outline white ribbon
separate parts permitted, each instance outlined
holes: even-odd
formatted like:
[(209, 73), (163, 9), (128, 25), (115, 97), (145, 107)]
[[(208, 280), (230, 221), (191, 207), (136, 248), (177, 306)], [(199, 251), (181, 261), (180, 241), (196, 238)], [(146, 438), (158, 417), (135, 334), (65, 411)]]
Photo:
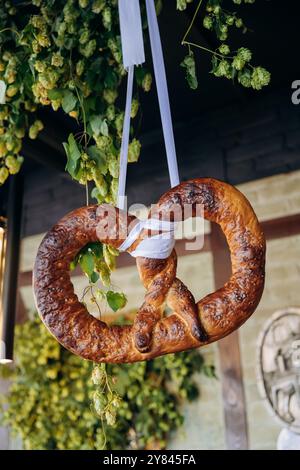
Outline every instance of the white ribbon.
[(156, 13), (154, 0), (146, 0), (146, 5), (150, 40), (153, 62), (157, 90), (161, 117), (166, 151), (168, 164), (168, 168), (170, 177), (171, 187), (177, 186), (180, 182), (177, 161), (171, 113), (165, 68), (162, 48)]
[(122, 51), (122, 55), (124, 68), (127, 69), (131, 66), (141, 64), (145, 62), (144, 46), (143, 39), (142, 27), (139, 0), (119, 0), (118, 4), (120, 23)]
[(5, 104), (6, 100), (5, 97), (6, 99), (6, 87), (7, 89), (6, 83), (2, 80), (0, 80), (0, 104)]
[[(134, 65), (138, 65), (144, 62), (144, 51), (139, 0), (119, 0), (119, 9), (123, 62), (124, 66), (128, 71), (127, 91), (120, 158), (120, 169), (117, 207), (125, 209), (125, 195), (130, 127), (130, 118), (133, 88)], [(146, 6), (152, 55), (161, 118), (171, 185), (173, 187), (179, 184), (179, 177), (174, 137), (168, 91), (163, 55), (155, 7), (154, 0), (146, 0)], [(139, 256), (162, 259), (169, 256), (174, 246), (174, 227), (172, 222), (167, 224), (167, 233), (162, 233), (146, 239), (142, 240), (136, 250), (130, 254), (135, 257)], [(157, 219), (150, 219), (147, 221), (138, 223), (120, 248), (124, 250), (130, 246), (137, 239), (140, 232), (145, 228), (152, 228), (157, 223)], [(148, 222), (151, 226), (147, 227)]]
[(125, 197), (126, 179), (127, 173), (128, 151), (129, 142), (130, 126), (130, 119), (132, 99), (133, 83), (134, 69), (134, 65), (130, 65), (128, 71), (127, 91), (125, 113), (124, 118), (122, 138), (120, 156), (120, 165), (118, 190), (117, 207), (125, 211)]
[(144, 229), (148, 229), (158, 231), (162, 231), (162, 233), (143, 239), (139, 244), (135, 250), (130, 253), (131, 256), (136, 257), (142, 256), (140, 257), (159, 259), (165, 259), (170, 255), (175, 245), (174, 234), (177, 224), (174, 222), (165, 221), (151, 218), (146, 220), (138, 222), (133, 228), (126, 239), (118, 249), (121, 251), (126, 251), (138, 238), (140, 234)]

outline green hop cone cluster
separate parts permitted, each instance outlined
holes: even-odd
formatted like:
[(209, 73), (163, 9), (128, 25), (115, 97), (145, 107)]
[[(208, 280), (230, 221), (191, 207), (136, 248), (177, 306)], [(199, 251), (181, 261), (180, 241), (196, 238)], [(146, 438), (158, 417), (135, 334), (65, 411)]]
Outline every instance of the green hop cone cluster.
[(203, 25), (206, 29), (214, 31), (216, 35), (219, 40), (224, 41), (228, 38), (230, 28), (234, 26), (238, 28), (244, 26), (244, 33), (246, 29), (241, 18), (237, 14), (236, 12), (230, 12), (222, 8), (222, 2), (218, 0), (208, 0), (206, 8), (207, 13), (203, 19)]
[(17, 174), (19, 171), (24, 159), (21, 156), (9, 155), (5, 158), (5, 164), (10, 174)]
[(35, 139), (36, 139), (39, 133), (44, 127), (44, 126), (41, 120), (35, 120), (33, 124), (30, 126), (29, 131), (29, 138), (34, 140)]
[[(81, 140), (90, 143), (79, 147), (79, 154), (88, 154), (88, 159), (84, 161), (75, 155), (76, 162), (68, 162), (67, 169), (73, 178), (82, 184), (94, 181), (98, 199), (114, 202), (117, 189), (118, 158), (121, 142), (123, 119), (123, 114), (116, 104), (119, 89), (126, 74), (122, 64), (122, 57), (118, 15), (118, 3), (114, 0), (58, 0), (52, 3), (35, 0), (33, 14), (25, 14), (22, 20), (13, 24), (6, 8), (0, 19), (2, 33), (1, 40), (0, 78), (6, 85), (6, 104), (0, 105), (0, 115), (9, 105), (15, 112), (4, 118), (0, 118), (0, 166), (3, 167), (1, 181), (7, 180), (6, 157), (12, 154), (17, 158), (22, 145), (22, 139), (29, 133), (30, 138), (36, 138), (40, 129), (33, 122), (39, 118), (28, 116), (42, 106), (51, 106), (54, 111), (62, 110), (84, 127), (84, 137), (80, 136)], [(147, 91), (151, 88), (151, 75), (143, 72), (143, 78), (137, 85)], [(90, 130), (95, 114), (103, 124), (99, 133)], [(138, 113), (138, 100), (133, 100), (132, 117)], [(99, 22), (103, 24), (102, 28), (94, 28)], [(99, 151), (96, 155), (95, 144)]]
[(106, 2), (106, 0), (94, 0), (92, 3), (92, 11), (97, 14), (98, 14), (102, 11), (105, 6)]
[(139, 108), (139, 101), (137, 99), (133, 99), (132, 101), (131, 110), (131, 117), (133, 120), (136, 116), (138, 112)]
[(149, 92), (151, 90), (152, 82), (152, 75), (150, 73), (146, 73), (142, 81), (142, 87), (145, 92)]
[(111, 30), (112, 24), (112, 13), (110, 7), (105, 7), (102, 12), (102, 19), (103, 25), (107, 30)]
[(79, 0), (78, 2), (80, 7), (84, 9), (88, 6), (89, 2), (89, 0)]
[(183, 60), (180, 65), (185, 69), (186, 73), (186, 78), (189, 85), (191, 89), (196, 89), (198, 86), (198, 82), (196, 72), (196, 67), (195, 62), (194, 53), (190, 50), (188, 55)]
[(216, 68), (214, 72), (214, 75), (217, 77), (222, 77), (231, 78), (231, 69), (230, 64), (227, 60), (223, 59), (218, 62), (218, 66)]
[(230, 49), (228, 45), (223, 43), (222, 45), (221, 43), (221, 45), (218, 50), (219, 50), (220, 54), (224, 55), (228, 55), (230, 53)]
[[(181, 426), (183, 419), (180, 407), (183, 399), (194, 399), (198, 392), (192, 378), (193, 372), (200, 371), (211, 377), (212, 368), (205, 365), (202, 357), (197, 350), (161, 357), (152, 361), (131, 364), (95, 365), (72, 354), (59, 345), (37, 316), (16, 327), (16, 340), (15, 344), (16, 364), (12, 372), (10, 389), (4, 400), (4, 422), (11, 427), (13, 433), (21, 436), (24, 448), (38, 450), (47, 449), (52, 450), (139, 449), (149, 448), (155, 444), (162, 448), (166, 446), (169, 434)], [(7, 366), (0, 366), (0, 371), (4, 376)], [(121, 316), (117, 323), (122, 324)], [(90, 406), (91, 401), (93, 406), (91, 411)]]
[(212, 56), (212, 73), (217, 77), (224, 77), (230, 79), (237, 77), (238, 82), (243, 86), (247, 88), (252, 88), (255, 90), (260, 90), (269, 84), (272, 75), (263, 67), (254, 67), (250, 62), (252, 58), (252, 53), (248, 48), (242, 47), (238, 49), (234, 55), (229, 55), (231, 54), (229, 46), (223, 43), (218, 49), (218, 53)]
[(60, 53), (54, 53), (52, 56), (51, 61), (51, 65), (57, 67), (62, 67), (64, 63), (64, 59)]
[(103, 97), (104, 99), (109, 105), (114, 104), (118, 96), (118, 94), (117, 90), (113, 89), (108, 89), (108, 88), (103, 91)]
[(92, 374), (92, 379), (93, 383), (97, 388), (93, 395), (93, 405), (95, 412), (100, 418), (103, 422), (105, 420), (108, 426), (113, 426), (116, 424), (118, 407), (120, 407), (122, 400), (120, 396), (113, 390), (112, 385), (112, 378), (107, 374), (105, 364), (95, 365)]
[(262, 67), (255, 67), (253, 70), (251, 77), (251, 84), (252, 88), (256, 90), (260, 90), (265, 86), (269, 84), (271, 77), (270, 73), (264, 68)]
[(250, 62), (252, 57), (252, 54), (250, 50), (246, 48), (239, 48), (237, 52), (233, 59), (232, 63), (232, 67), (237, 70), (239, 71), (243, 69), (247, 62)]
[(137, 139), (133, 139), (129, 145), (128, 150), (128, 162), (132, 163), (133, 162), (137, 162), (139, 158), (141, 149), (141, 144)]
[(7, 179), (9, 175), (9, 170), (5, 166), (1, 166), (3, 167), (0, 167), (0, 184), (3, 184)]
[(193, 0), (177, 0), (176, 5), (177, 5), (177, 9), (181, 11), (185, 10), (187, 8), (188, 4), (193, 2)]
[[(250, 63), (252, 59), (252, 52), (247, 48), (241, 47), (232, 55), (229, 46), (225, 42), (229, 35), (233, 27), (242, 28), (244, 33), (247, 31), (242, 19), (236, 12), (223, 8), (223, 4), (221, 0), (208, 0), (206, 6), (206, 13), (203, 19), (203, 27), (214, 32), (218, 39), (223, 42), (215, 51), (208, 49), (199, 45), (198, 47), (212, 54), (212, 68), (211, 73), (218, 77), (223, 77), (234, 80), (236, 78), (241, 85), (248, 88), (251, 87), (256, 90), (260, 90), (264, 86), (268, 85), (270, 81), (270, 75), (268, 71), (261, 67), (255, 67)], [(191, 47), (196, 45), (187, 41), (187, 36), (191, 28), (196, 17), (194, 17), (184, 38), (182, 44), (189, 46), (189, 53), (184, 60), (181, 65), (186, 68), (186, 78), (191, 89), (197, 88), (197, 78), (195, 72), (195, 64)], [(248, 3), (254, 3), (255, 0), (238, 0), (233, 2), (237, 4)], [(178, 2), (183, 9), (187, 8), (185, 2)], [(198, 12), (199, 4), (196, 12)]]

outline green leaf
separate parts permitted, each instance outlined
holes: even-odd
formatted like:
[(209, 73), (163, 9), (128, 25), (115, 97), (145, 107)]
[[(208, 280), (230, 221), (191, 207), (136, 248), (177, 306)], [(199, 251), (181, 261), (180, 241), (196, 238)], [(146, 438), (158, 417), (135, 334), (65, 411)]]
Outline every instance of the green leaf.
[(92, 115), (89, 122), (93, 133), (98, 137), (101, 131), (101, 128), (103, 121), (101, 116), (97, 115)]
[(135, 68), (135, 75), (137, 83), (140, 86), (142, 86), (142, 83), (145, 76), (148, 72), (144, 67), (140, 66), (139, 66)]
[(64, 95), (65, 90), (57, 88), (57, 89), (48, 90), (48, 95), (49, 99), (53, 100), (62, 99)]
[(95, 146), (90, 146), (87, 150), (87, 152), (90, 158), (96, 162), (98, 168), (103, 175), (107, 173), (107, 165), (104, 153), (94, 145)]
[(93, 254), (89, 251), (85, 253), (83, 253), (80, 257), (79, 262), (82, 270), (90, 279), (94, 271), (94, 259)]
[(118, 76), (110, 66), (106, 71), (105, 77), (104, 80), (104, 84), (106, 88), (110, 88), (113, 89), (117, 87), (119, 79)]
[(115, 292), (111, 291), (108, 291), (106, 295), (107, 300), (108, 304), (113, 311), (115, 312), (125, 306), (127, 302), (127, 300), (126, 296), (122, 293)]
[(85, 250), (87, 247), (88, 251), (92, 252), (95, 257), (98, 258), (98, 259), (103, 257), (103, 246), (101, 242), (92, 242), (87, 245), (86, 244)]
[(67, 113), (71, 112), (75, 107), (77, 103), (77, 99), (74, 94), (70, 91), (69, 90), (65, 90), (63, 95), (62, 106), (63, 110)]
[(198, 81), (197, 79), (195, 62), (194, 55), (192, 51), (189, 52), (189, 53), (180, 64), (184, 69), (185, 67), (187, 81), (191, 89), (197, 89), (198, 85)]
[(68, 143), (63, 143), (63, 146), (65, 150), (67, 157), (68, 161), (67, 162), (66, 169), (73, 178), (75, 178), (77, 172), (81, 154), (74, 137), (73, 134), (70, 134), (68, 139)]
[(100, 128), (100, 131), (102, 135), (107, 136), (109, 135), (107, 121), (105, 120), (103, 120)]
[(94, 187), (91, 192), (91, 197), (97, 200), (97, 201), (100, 205), (104, 200), (103, 196), (100, 193), (99, 189), (96, 187)]
[(96, 283), (99, 279), (99, 274), (96, 272), (94, 270), (90, 277), (90, 281), (93, 283)]
[(202, 370), (205, 376), (209, 377), (210, 378), (217, 378), (215, 368), (213, 365), (210, 365), (204, 364)]

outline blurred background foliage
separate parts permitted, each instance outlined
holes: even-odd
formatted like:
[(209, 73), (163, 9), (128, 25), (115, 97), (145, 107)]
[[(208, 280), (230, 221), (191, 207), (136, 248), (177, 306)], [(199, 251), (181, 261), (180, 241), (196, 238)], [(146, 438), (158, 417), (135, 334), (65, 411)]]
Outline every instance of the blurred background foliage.
[(8, 395), (0, 398), (3, 411), (3, 422), (11, 427), (13, 434), (21, 436), (24, 449), (95, 449), (146, 449), (165, 448), (171, 432), (176, 431), (183, 423), (182, 405), (188, 400), (194, 400), (200, 393), (192, 377), (195, 371), (211, 377), (215, 377), (213, 366), (206, 365), (197, 350), (164, 356), (148, 362), (119, 365), (107, 365), (107, 371), (114, 385), (114, 389), (122, 399), (118, 407), (116, 423), (110, 427), (96, 415), (91, 404), (95, 388), (91, 379), (91, 375), (93, 364), (74, 355), (63, 348), (49, 333), (38, 317), (35, 317), (16, 327), (16, 341), (15, 348), (16, 362), (14, 367), (1, 366), (0, 373), (12, 381)]

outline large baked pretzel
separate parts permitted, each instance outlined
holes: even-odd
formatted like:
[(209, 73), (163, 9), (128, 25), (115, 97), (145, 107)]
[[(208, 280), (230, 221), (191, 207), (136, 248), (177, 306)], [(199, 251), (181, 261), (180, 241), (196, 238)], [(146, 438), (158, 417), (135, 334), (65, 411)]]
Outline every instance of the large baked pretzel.
[[(79, 302), (70, 279), (69, 265), (76, 255), (88, 242), (98, 241), (99, 225), (107, 231), (100, 241), (118, 248), (127, 236), (123, 228), (135, 218), (120, 211), (118, 225), (109, 228), (107, 205), (83, 207), (68, 214), (46, 234), (39, 248), (34, 269), (34, 288), (37, 308), (44, 323), (61, 344), (74, 353), (92, 361), (117, 363), (147, 360), (163, 354), (176, 352), (201, 346), (218, 340), (238, 328), (255, 311), (264, 290), (265, 239), (253, 209), (245, 197), (234, 187), (214, 179), (204, 178), (187, 181), (165, 193), (157, 203), (163, 219), (174, 203), (178, 205), (192, 204), (194, 216), (196, 204), (203, 204), (205, 218), (220, 225), (226, 237), (231, 254), (232, 276), (222, 288), (195, 303), (193, 296), (182, 282), (176, 278), (177, 255), (174, 249), (169, 258), (162, 260), (137, 257), (137, 266), (146, 291), (144, 302), (137, 314), (133, 326), (109, 326), (89, 314), (85, 306)], [(132, 251), (147, 234), (145, 230), (127, 251)], [(163, 318), (163, 310), (166, 302), (173, 311), (172, 315)]]

